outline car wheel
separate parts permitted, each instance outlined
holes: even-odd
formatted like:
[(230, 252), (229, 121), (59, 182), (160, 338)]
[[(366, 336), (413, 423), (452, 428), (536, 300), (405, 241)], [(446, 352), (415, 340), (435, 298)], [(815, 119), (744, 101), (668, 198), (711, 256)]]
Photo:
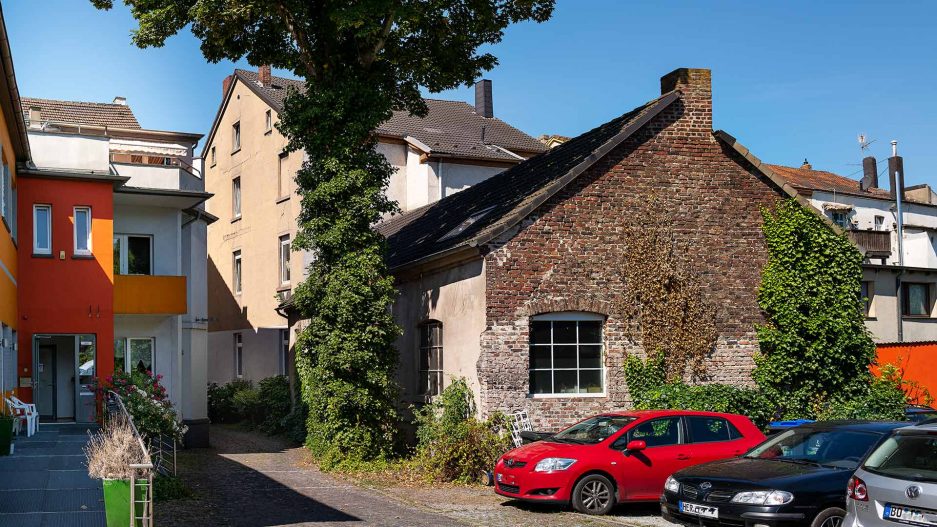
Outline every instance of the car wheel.
[(811, 527), (842, 527), (846, 513), (846, 511), (837, 507), (831, 507), (820, 512), (816, 517), (811, 524)]
[(573, 507), (579, 512), (592, 515), (604, 515), (611, 511), (615, 503), (615, 495), (613, 483), (607, 477), (597, 474), (592, 474), (581, 479), (574, 487), (572, 501)]

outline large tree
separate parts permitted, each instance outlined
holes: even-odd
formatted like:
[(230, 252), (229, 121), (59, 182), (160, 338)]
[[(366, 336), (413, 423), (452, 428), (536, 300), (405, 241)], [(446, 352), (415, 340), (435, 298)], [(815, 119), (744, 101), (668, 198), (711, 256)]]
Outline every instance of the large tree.
[[(294, 293), (295, 304), (310, 322), (298, 343), (297, 362), (304, 398), (309, 408), (307, 445), (326, 463), (349, 459), (371, 459), (391, 453), (397, 416), (394, 376), (398, 356), (392, 345), (399, 332), (388, 311), (395, 291), (384, 261), (384, 240), (371, 228), (381, 216), (397, 208), (384, 193), (392, 168), (376, 150), (373, 130), (397, 109), (423, 116), (428, 111), (419, 93), (422, 86), (433, 92), (470, 84), (498, 63), (493, 55), (478, 51), (481, 46), (499, 42), (507, 25), (524, 20), (544, 21), (552, 14), (552, 0), (125, 0), (139, 25), (131, 37), (139, 47), (158, 47), (187, 26), (201, 42), (201, 51), (209, 62), (246, 58), (253, 65), (267, 64), (290, 71), (306, 81), (305, 90), (289, 93), (278, 126), (293, 151), (303, 150), (309, 157), (295, 178), (303, 201), (294, 249), (313, 251), (316, 257), (303, 284)], [(97, 8), (110, 9), (115, 0), (90, 0)]]

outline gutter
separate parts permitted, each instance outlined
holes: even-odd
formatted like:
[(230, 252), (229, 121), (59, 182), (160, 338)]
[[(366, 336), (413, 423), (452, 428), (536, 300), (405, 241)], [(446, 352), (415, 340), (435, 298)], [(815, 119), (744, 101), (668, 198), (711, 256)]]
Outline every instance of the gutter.
[(17, 130), (22, 153), (24, 154), (18, 161), (26, 161), (32, 158), (26, 130), (25, 120), (22, 113), (22, 104), (14, 72), (12, 55), (9, 43), (8, 35), (2, 13), (2, 6), (0, 6), (0, 56), (3, 62), (3, 73), (6, 79), (7, 87), (10, 95), (13, 115), (10, 116), (15, 123)]

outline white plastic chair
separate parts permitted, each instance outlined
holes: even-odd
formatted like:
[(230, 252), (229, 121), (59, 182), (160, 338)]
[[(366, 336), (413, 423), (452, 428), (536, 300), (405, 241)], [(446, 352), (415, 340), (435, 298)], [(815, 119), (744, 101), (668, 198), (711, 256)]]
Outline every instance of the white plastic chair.
[(39, 425), (39, 416), (35, 404), (25, 403), (20, 400), (15, 396), (10, 397), (15, 408), (22, 411), (26, 418), (27, 426), (27, 437), (31, 436), (38, 431)]
[(8, 398), (3, 398), (9, 413), (14, 419), (14, 434), (18, 435), (20, 432), (22, 424), (27, 422), (27, 418), (24, 411), (20, 411), (13, 402)]
[(511, 416), (511, 436), (515, 447), (519, 447), (523, 445), (523, 440), (520, 435), (520, 432), (525, 431), (532, 431), (531, 423), (528, 414), (526, 410), (517, 410)]

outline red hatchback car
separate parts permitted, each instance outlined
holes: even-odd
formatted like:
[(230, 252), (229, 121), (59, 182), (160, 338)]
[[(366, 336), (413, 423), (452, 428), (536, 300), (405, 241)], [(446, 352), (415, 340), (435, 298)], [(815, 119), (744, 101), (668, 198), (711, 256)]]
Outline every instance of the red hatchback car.
[(606, 514), (619, 502), (657, 501), (662, 493), (665, 480), (673, 473), (688, 466), (741, 455), (766, 438), (748, 418), (740, 415), (708, 412), (657, 410), (648, 411), (611, 412), (586, 419), (546, 439), (511, 450), (499, 459), (495, 468), (495, 491), (502, 496), (529, 501), (571, 504), (576, 510), (589, 514)]

